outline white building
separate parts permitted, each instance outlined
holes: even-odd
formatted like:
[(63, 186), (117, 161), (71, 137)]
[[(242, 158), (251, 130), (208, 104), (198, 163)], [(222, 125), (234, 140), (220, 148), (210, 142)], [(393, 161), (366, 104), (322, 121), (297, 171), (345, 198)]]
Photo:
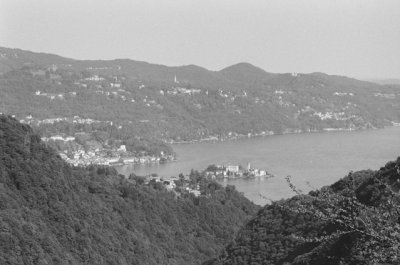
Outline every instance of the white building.
[(120, 88), (121, 86), (121, 84), (119, 83), (112, 83), (110, 84), (112, 88)]
[(100, 77), (97, 75), (93, 75), (93, 76), (86, 78), (85, 79), (85, 80), (90, 81), (97, 81), (95, 82), (100, 81), (104, 80), (104, 78)]
[(125, 145), (121, 145), (118, 149), (117, 151), (122, 152), (126, 152), (126, 146)]
[(226, 165), (226, 170), (233, 173), (238, 173), (239, 171), (239, 166), (237, 165), (228, 165), (227, 167)]

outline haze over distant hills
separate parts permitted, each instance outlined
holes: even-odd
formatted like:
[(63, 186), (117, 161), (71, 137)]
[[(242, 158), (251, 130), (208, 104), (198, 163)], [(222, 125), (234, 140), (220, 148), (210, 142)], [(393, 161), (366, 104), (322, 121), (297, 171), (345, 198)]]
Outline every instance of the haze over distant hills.
[(370, 79), (364, 79), (367, 81), (376, 83), (384, 85), (389, 85), (391, 84), (400, 85), (400, 79), (393, 78), (387, 79), (381, 79), (377, 78), (373, 79), (374, 78)]
[[(168, 142), (234, 138), (248, 136), (332, 130), (350, 130), (388, 126), (400, 122), (400, 85), (383, 85), (341, 76), (335, 76), (322, 73), (301, 74), (293, 73), (270, 73), (248, 63), (241, 63), (227, 67), (219, 71), (212, 71), (193, 65), (172, 67), (127, 59), (103, 60), (76, 60), (45, 53), (37, 53), (16, 49), (0, 48), (0, 85), (2, 96), (0, 100), (0, 112), (16, 115), (17, 118), (33, 124), (48, 118), (71, 118), (75, 116), (93, 119), (100, 122), (111, 122), (125, 135), (130, 134), (143, 139), (157, 139)], [(68, 134), (61, 126), (53, 126), (51, 130), (47, 129), (40, 132), (48, 135), (61, 132)], [(128, 141), (128, 137), (117, 136), (118, 140)]]

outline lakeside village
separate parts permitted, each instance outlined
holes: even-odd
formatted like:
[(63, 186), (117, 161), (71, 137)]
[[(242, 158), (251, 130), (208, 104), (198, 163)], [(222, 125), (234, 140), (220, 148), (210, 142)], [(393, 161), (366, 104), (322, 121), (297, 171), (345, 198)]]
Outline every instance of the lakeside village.
[(57, 150), (61, 158), (67, 162), (75, 166), (101, 165), (112, 166), (135, 164), (151, 164), (164, 163), (177, 160), (174, 154), (168, 154), (161, 151), (157, 154), (147, 154), (143, 152), (139, 153), (127, 151), (127, 146), (122, 144), (118, 147), (115, 145), (112, 146), (106, 145), (94, 140), (85, 141), (84, 145), (78, 144), (74, 136), (68, 136), (57, 135), (49, 137), (42, 137), (41, 140), (52, 147)]
[[(93, 132), (85, 132), (79, 131), (68, 134), (62, 133), (46, 133), (48, 137), (42, 137), (41, 140), (49, 146), (56, 150), (62, 159), (75, 166), (102, 165), (111, 166), (135, 164), (149, 164), (170, 162), (176, 160), (175, 155), (167, 151), (157, 150), (158, 151), (140, 150), (133, 150), (123, 143), (123, 141), (115, 139), (100, 140), (93, 135)], [(31, 126), (38, 129), (41, 126), (56, 126), (60, 124), (85, 125), (90, 125), (95, 124), (105, 126), (113, 126), (113, 123), (109, 121), (100, 121), (87, 118), (86, 119), (75, 116), (71, 118), (61, 117), (41, 120), (33, 118), (31, 114), (24, 119), (21, 119), (20, 122)], [(118, 125), (117, 130), (123, 127)]]
[(97, 148), (93, 150), (88, 150), (80, 149), (75, 151), (71, 154), (63, 152), (59, 152), (60, 157), (66, 161), (66, 162), (76, 166), (100, 165), (115, 166), (135, 164), (150, 164), (165, 163), (169, 161), (173, 161), (177, 159), (172, 155), (167, 155), (162, 152), (158, 155), (148, 155), (136, 156), (132, 153), (127, 151), (125, 145), (121, 145), (119, 148), (113, 149), (103, 149)]

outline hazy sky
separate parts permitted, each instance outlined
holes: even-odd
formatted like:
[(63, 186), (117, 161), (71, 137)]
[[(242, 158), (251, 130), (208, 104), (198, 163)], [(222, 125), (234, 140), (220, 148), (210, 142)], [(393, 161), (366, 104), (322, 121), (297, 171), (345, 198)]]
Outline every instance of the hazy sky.
[(243, 61), (251, 63), (271, 72), (323, 72), (358, 77), (400, 78), (400, 0), (295, 0), (291, 1), (279, 0), (272, 1), (266, 0), (116, 0), (0, 0), (0, 46), (25, 49), (40, 52), (48, 52), (78, 59), (104, 59), (127, 58), (169, 65), (179, 65), (194, 64), (213, 70), (219, 70), (227, 66)]

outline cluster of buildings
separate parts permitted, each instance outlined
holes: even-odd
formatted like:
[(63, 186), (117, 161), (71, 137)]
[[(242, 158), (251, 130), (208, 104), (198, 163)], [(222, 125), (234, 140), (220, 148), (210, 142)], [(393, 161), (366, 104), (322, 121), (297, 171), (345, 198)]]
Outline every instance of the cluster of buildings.
[(92, 81), (97, 82), (106, 80), (104, 78), (97, 75), (93, 75), (84, 79), (87, 81)]
[(318, 112), (314, 112), (313, 116), (317, 116), (322, 120), (336, 120), (340, 121), (348, 120), (352, 118), (356, 118), (356, 116), (354, 115), (348, 115), (344, 112), (324, 112), (326, 113)]
[[(159, 155), (134, 155), (133, 153), (126, 151), (126, 146), (122, 145), (118, 148), (104, 148), (100, 145), (93, 144), (88, 147), (84, 148), (83, 146), (76, 147), (71, 150), (66, 150), (59, 153), (61, 157), (67, 162), (76, 166), (99, 165), (103, 165), (114, 166), (118, 165), (139, 164), (145, 164), (160, 163), (175, 160), (175, 156), (164, 154), (163, 152)], [(58, 138), (54, 140), (61, 140), (65, 141), (69, 139), (58, 139)]]
[[(111, 165), (138, 164), (144, 164), (161, 163), (175, 160), (175, 156), (161, 152), (159, 155), (155, 155), (137, 154), (126, 150), (126, 146), (122, 144), (118, 146), (111, 146), (104, 144), (92, 139), (90, 133), (85, 133), (77, 133), (73, 136), (60, 133), (58, 134), (46, 137), (42, 137), (41, 140), (59, 151), (60, 156), (67, 162), (76, 166), (80, 165), (83, 166), (94, 164), (99, 165)], [(79, 124), (105, 123), (109, 125), (113, 125), (113, 122), (96, 120), (87, 118), (87, 119), (76, 116), (71, 118), (61, 117), (39, 120), (30, 115), (19, 121), (22, 123), (38, 126), (42, 124), (54, 124), (60, 122), (65, 122)], [(122, 125), (116, 128), (121, 129)]]
[(379, 97), (387, 99), (395, 99), (396, 97), (397, 96), (393, 93), (374, 93), (375, 98), (376, 97)]
[(354, 96), (354, 93), (340, 92), (336, 92), (334, 93), (333, 94), (333, 95), (340, 96), (352, 96), (350, 97)]
[(75, 97), (77, 94), (78, 93), (74, 91), (67, 93), (48, 93), (42, 92), (38, 90), (37, 90), (34, 95), (36, 96), (40, 96), (49, 98), (51, 100), (57, 99), (62, 100), (66, 99), (65, 98), (65, 96)]
[(64, 122), (80, 124), (85, 124), (102, 123), (111, 124), (112, 126), (112, 122), (108, 121), (101, 121), (88, 118), (82, 118), (78, 116), (75, 116), (71, 118), (67, 117), (61, 117), (45, 119), (42, 120), (34, 118), (32, 115), (29, 115), (19, 121), (26, 124), (39, 126), (41, 124), (53, 124), (59, 122)]
[(52, 141), (61, 141), (66, 142), (75, 141), (76, 138), (73, 136), (53, 135), (55, 136), (46, 137), (42, 137), (41, 140), (45, 142)]
[(168, 89), (167, 94), (172, 95), (184, 94), (188, 95), (199, 94), (201, 91), (201, 89), (192, 88), (176, 87), (172, 87), (171, 90), (169, 90)]
[(196, 197), (197, 197), (201, 194), (200, 189), (200, 185), (198, 184), (191, 184), (188, 180), (188, 176), (185, 177), (185, 179), (180, 179), (177, 177), (169, 177), (169, 178), (154, 176), (148, 176), (146, 179), (145, 184), (149, 184), (151, 180), (157, 183), (162, 183), (165, 188), (170, 191), (173, 191), (178, 192), (176, 182), (179, 181), (181, 186), (179, 190), (179, 192), (186, 192), (190, 194), (192, 194)]
[(246, 168), (244, 168), (239, 165), (213, 165), (208, 167), (205, 172), (208, 177), (212, 178), (210, 179), (223, 178), (240, 178), (247, 177), (245, 178), (252, 177), (273, 177), (273, 175), (269, 173), (265, 170), (261, 170), (256, 168), (252, 168), (250, 163), (249, 162)]
[(115, 166), (118, 165), (141, 164), (161, 163), (163, 161), (169, 161), (174, 159), (173, 156), (167, 155), (169, 156), (109, 156), (108, 152), (104, 151), (86, 151), (81, 149), (76, 151), (72, 152), (72, 156), (63, 152), (60, 153), (61, 158), (62, 158), (67, 162), (76, 166), (99, 165)]

